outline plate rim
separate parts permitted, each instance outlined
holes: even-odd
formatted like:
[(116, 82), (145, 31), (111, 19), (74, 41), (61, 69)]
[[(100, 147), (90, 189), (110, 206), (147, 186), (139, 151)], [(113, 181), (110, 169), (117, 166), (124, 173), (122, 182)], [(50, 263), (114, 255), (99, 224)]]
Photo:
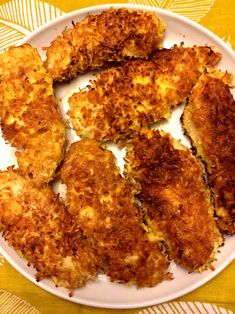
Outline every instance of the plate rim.
[[(193, 291), (208, 282), (216, 276), (232, 262), (235, 258), (235, 252), (218, 266), (215, 270), (191, 286), (180, 290), (165, 297), (161, 297), (161, 301), (156, 301), (158, 298), (148, 301), (135, 302), (130, 304), (126, 303), (119, 304), (117, 303), (104, 303), (97, 301), (93, 301), (70, 297), (64, 294), (58, 289), (50, 287), (43, 281), (37, 282), (35, 278), (32, 278), (32, 274), (25, 271), (19, 263), (17, 263), (0, 245), (0, 252), (10, 264), (28, 280), (37, 286), (53, 295), (75, 303), (94, 307), (110, 309), (132, 309), (155, 305), (161, 303), (171, 301)], [(159, 13), (171, 18), (176, 19), (190, 25), (191, 26), (198, 31), (203, 33), (214, 40), (219, 45), (228, 52), (235, 62), (235, 52), (224, 41), (211, 31), (205, 27), (177, 13), (164, 9), (153, 6), (123, 3), (116, 3), (114, 4), (106, 4), (90, 6), (69, 12), (67, 12), (38, 28), (29, 34), (17, 43), (17, 46), (26, 43), (38, 34), (44, 31), (49, 27), (68, 19), (84, 14), (91, 14), (95, 11), (102, 11), (111, 8), (118, 8), (122, 7), (136, 10), (153, 11), (157, 14)]]
[[(135, 302), (134, 304), (122, 303), (123, 304), (113, 303), (104, 303), (95, 301), (79, 300), (79, 298), (70, 297), (68, 293), (61, 295), (63, 293), (55, 287), (51, 287), (47, 285), (43, 280), (38, 282), (36, 280), (29, 272), (25, 272), (24, 268), (23, 271), (20, 265), (7, 253), (5, 254), (4, 250), (0, 246), (0, 252), (3, 256), (10, 264), (14, 268), (22, 275), (32, 283), (42, 289), (55, 296), (74, 303), (77, 304), (106, 309), (134, 309), (152, 306), (163, 303), (167, 302), (172, 301), (193, 291), (202, 286), (218, 275), (222, 271), (232, 262), (234, 261), (235, 257), (235, 253), (233, 254), (221, 264), (213, 271), (206, 277), (190, 286), (190, 288), (184, 288), (183, 290), (177, 291), (168, 296), (162, 298), (159, 302), (154, 299), (150, 301)], [(10, 248), (17, 254), (17, 252), (11, 246)], [(22, 260), (26, 261), (25, 259)]]
[[(235, 51), (219, 37), (214, 33), (210, 30), (196, 22), (184, 16), (169, 10), (153, 6), (136, 4), (122, 3), (107, 4), (95, 5), (86, 7), (69, 12), (66, 12), (60, 16), (48, 22), (36, 29), (32, 32), (24, 37), (17, 45), (21, 45), (27, 43), (31, 38), (35, 36), (49, 26), (52, 26), (65, 19), (70, 18), (77, 16), (77, 14), (81, 14), (85, 13), (89, 14), (95, 11), (100, 10), (100, 11), (109, 9), (110, 8), (119, 8), (123, 7), (131, 9), (147, 11), (151, 11), (153, 10), (173, 18), (176, 18), (182, 21), (190, 24), (195, 28), (205, 33), (216, 41), (221, 45), (222, 45), (225, 50), (235, 58)], [(167, 32), (167, 25), (166, 30)]]

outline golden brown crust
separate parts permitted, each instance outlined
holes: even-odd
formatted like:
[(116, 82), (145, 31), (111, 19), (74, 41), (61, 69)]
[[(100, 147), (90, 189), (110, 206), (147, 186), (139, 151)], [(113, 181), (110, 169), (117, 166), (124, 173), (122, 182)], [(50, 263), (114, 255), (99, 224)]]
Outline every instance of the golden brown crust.
[(203, 171), (196, 158), (186, 148), (166, 134), (162, 135), (157, 131), (149, 130), (144, 130), (136, 134), (128, 146), (126, 159), (127, 163), (125, 172), (127, 177), (138, 190), (138, 197), (147, 209), (146, 221), (149, 227), (153, 229), (157, 237), (162, 239), (168, 248), (170, 257), (178, 263), (190, 271), (201, 270), (205, 269), (213, 260), (214, 254), (221, 242), (221, 237), (213, 219), (213, 210), (210, 200), (210, 194), (203, 180)]
[(196, 148), (197, 155), (205, 161), (208, 173), (208, 179), (214, 196), (216, 213), (218, 217), (218, 226), (226, 233), (231, 234), (235, 234), (235, 139), (235, 102), (228, 86), (229, 82), (226, 78), (228, 74), (220, 72), (224, 76), (218, 75), (216, 78), (214, 73), (203, 74), (194, 88), (192, 94), (184, 112), (183, 119), (183, 123), (184, 127), (192, 141), (193, 146)]
[(36, 268), (37, 272), (36, 278), (39, 280), (46, 278), (52, 279), (57, 285), (72, 289), (83, 286), (86, 281), (95, 277), (97, 269), (98, 261), (92, 249), (87, 246), (82, 236), (81, 230), (74, 224), (72, 217), (55, 194), (47, 187), (40, 190), (32, 185), (32, 181), (24, 178), (10, 168), (8, 171), (0, 172), (0, 231), (3, 231), (3, 236), (13, 248), (31, 264)]
[(43, 66), (37, 50), (26, 44), (19, 47), (11, 48), (0, 56), (0, 110), (1, 124), (4, 138), (12, 145), (18, 149), (16, 153), (20, 173), (29, 177), (39, 186), (52, 180), (55, 174), (55, 171), (62, 158), (64, 153), (65, 135), (65, 127), (59, 112), (59, 108), (53, 92), (52, 79)]
[(147, 286), (154, 286), (166, 277), (166, 270), (169, 263), (167, 259), (160, 251), (157, 243), (150, 243), (144, 231), (140, 225), (140, 219), (136, 205), (134, 200), (132, 187), (119, 173), (118, 169), (115, 164), (115, 159), (112, 153), (107, 150), (103, 150), (99, 143), (92, 140), (82, 140), (71, 145), (64, 161), (62, 165), (61, 174), (62, 181), (67, 185), (67, 197), (68, 209), (76, 218), (78, 223), (101, 259), (105, 262), (104, 272), (109, 276), (111, 280), (126, 283), (135, 283), (138, 287)]
[(139, 11), (132, 11), (125, 9), (111, 9), (104, 11), (98, 15), (90, 15), (80, 22), (76, 23), (72, 29), (65, 29), (62, 34), (56, 38), (46, 50), (47, 58), (45, 62), (45, 66), (55, 81), (61, 81), (68, 80), (77, 76), (77, 74), (93, 69), (104, 67), (114, 61), (121, 61), (127, 58), (133, 57), (146, 58), (155, 49), (161, 44), (164, 31), (164, 25), (155, 14)]
[(169, 118), (171, 110), (171, 108), (184, 101), (190, 93), (193, 86), (200, 74), (208, 66), (214, 66), (220, 59), (220, 54), (214, 52), (210, 47), (198, 47), (186, 48), (182, 46), (176, 46), (171, 49), (165, 49), (155, 52), (151, 59), (147, 60), (138, 60), (128, 61), (122, 66), (105, 71), (97, 76), (97, 81), (93, 81), (88, 90), (82, 90), (69, 98), (70, 107), (69, 114), (72, 124), (78, 135), (103, 141), (113, 140), (117, 141), (129, 135), (134, 131), (138, 131), (142, 127), (163, 119)]

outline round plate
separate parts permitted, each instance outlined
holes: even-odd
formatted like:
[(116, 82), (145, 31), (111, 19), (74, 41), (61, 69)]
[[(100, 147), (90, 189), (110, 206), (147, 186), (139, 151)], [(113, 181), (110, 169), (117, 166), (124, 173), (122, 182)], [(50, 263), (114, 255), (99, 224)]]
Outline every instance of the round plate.
[[(225, 244), (217, 255), (217, 261), (213, 264), (216, 270), (200, 273), (195, 273), (189, 274), (183, 269), (173, 263), (169, 266), (174, 275), (174, 280), (163, 282), (152, 288), (144, 288), (138, 289), (134, 286), (127, 286), (115, 283), (111, 283), (107, 277), (100, 275), (96, 281), (88, 283), (84, 288), (75, 290), (73, 296), (69, 297), (68, 291), (63, 288), (56, 288), (54, 284), (48, 280), (43, 280), (37, 284), (34, 276), (36, 271), (31, 267), (27, 267), (27, 262), (19, 257), (11, 247), (0, 236), (0, 251), (5, 257), (21, 274), (40, 287), (55, 295), (73, 302), (93, 306), (107, 308), (131, 308), (148, 306), (168, 301), (181, 296), (199, 287), (214, 277), (219, 273), (232, 261), (235, 256), (235, 237), (225, 237)], [(49, 45), (52, 40), (66, 27), (72, 27), (72, 21), (76, 22), (82, 19), (88, 14), (96, 14), (111, 7), (125, 7), (133, 9), (141, 9), (147, 11), (154, 11), (166, 24), (167, 28), (163, 45), (168, 48), (176, 44), (183, 42), (188, 46), (195, 45), (211, 45), (223, 54), (223, 58), (219, 65), (220, 69), (235, 73), (235, 56), (232, 50), (221, 40), (212, 33), (201, 26), (183, 17), (168, 11), (152, 7), (135, 5), (122, 4), (120, 5), (106, 5), (90, 7), (67, 14), (48, 24), (26, 37), (23, 42), (27, 42), (38, 49), (42, 57), (46, 57), (41, 48)], [(94, 76), (91, 73), (81, 75), (69, 84), (56, 84), (55, 89), (56, 95), (59, 101), (63, 116), (66, 118), (66, 112), (68, 108), (67, 100), (70, 95), (81, 86), (86, 86), (89, 80)], [(175, 109), (172, 116), (169, 121), (161, 124), (159, 127), (171, 133), (174, 138), (181, 139), (182, 143), (189, 146), (188, 140), (184, 137), (179, 120), (183, 108), (182, 106)], [(0, 138), (1, 159), (0, 164), (1, 170), (14, 162), (14, 151)], [(114, 152), (117, 157), (119, 166), (123, 168), (123, 159), (124, 151), (119, 151), (114, 145), (108, 147)], [(69, 141), (74, 141), (78, 139), (73, 131), (67, 133)], [(63, 196), (63, 190), (60, 184), (56, 184), (53, 188)]]

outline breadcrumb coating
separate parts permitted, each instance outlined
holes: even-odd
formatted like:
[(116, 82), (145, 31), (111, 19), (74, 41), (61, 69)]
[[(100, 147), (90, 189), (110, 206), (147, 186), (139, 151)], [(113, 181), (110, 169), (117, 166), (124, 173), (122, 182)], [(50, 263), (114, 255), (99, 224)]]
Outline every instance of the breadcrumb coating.
[(31, 264), (37, 269), (36, 279), (40, 280), (44, 278), (49, 278), (57, 285), (72, 289), (83, 286), (86, 281), (95, 277), (97, 269), (98, 261), (92, 249), (87, 246), (78, 227), (74, 223), (72, 217), (58, 198), (50, 188), (46, 187), (39, 189), (32, 184), (32, 181), (21, 176), (10, 168), (8, 171), (0, 172), (0, 231), (3, 231), (3, 236), (14, 249)]
[(54, 96), (52, 79), (43, 66), (41, 59), (36, 49), (27, 44), (20, 46), (11, 48), (0, 56), (0, 113), (3, 136), (10, 144), (18, 149), (16, 155), (20, 173), (30, 178), (39, 186), (52, 180), (55, 174), (55, 170), (63, 157), (64, 153), (65, 135), (65, 126), (60, 115), (57, 101)]
[(210, 193), (206, 186), (204, 181), (202, 168), (197, 160), (188, 149), (168, 135), (164, 133), (160, 134), (159, 131), (149, 130), (143, 130), (135, 136), (128, 144), (126, 158), (127, 162), (125, 172), (126, 176), (136, 188), (138, 197), (143, 204), (147, 208), (146, 217), (146, 224), (155, 235), (156, 239), (160, 239), (164, 241), (169, 252), (169, 256), (177, 263), (181, 265), (191, 272), (197, 270), (201, 271), (209, 267), (222, 240), (213, 218), (213, 208), (210, 201)]
[(193, 89), (192, 93), (183, 115), (183, 124), (186, 131), (192, 142), (198, 156), (203, 159), (206, 165), (208, 174), (208, 180), (214, 197), (216, 214), (218, 217), (218, 225), (221, 230), (229, 234), (235, 234), (235, 102), (229, 88), (229, 84), (231, 84), (232, 78), (230, 74), (217, 71), (218, 72), (207, 73), (203, 74)]
[(153, 286), (165, 279), (170, 278), (166, 271), (169, 263), (167, 259), (160, 251), (158, 247), (158, 243), (151, 243), (148, 239), (145, 232), (140, 224), (141, 220), (135, 202), (131, 185), (121, 176), (115, 163), (115, 158), (111, 151), (105, 150), (101, 147), (99, 143), (92, 140), (82, 140), (71, 145), (61, 168), (61, 175), (62, 181), (67, 187), (67, 201), (68, 209), (76, 219), (78, 224), (90, 242), (91, 246), (96, 250), (97, 255), (103, 260), (104, 266), (104, 272), (110, 277), (111, 281), (117, 281), (122, 283), (135, 284), (140, 287), (147, 286)]
[(124, 9), (111, 9), (104, 11), (98, 15), (90, 15), (81, 21), (73, 25), (73, 28), (64, 30), (62, 34), (53, 40), (50, 47), (45, 48), (47, 57), (45, 62), (45, 66), (55, 81), (63, 81), (71, 79), (77, 76), (77, 74), (93, 69), (97, 69), (108, 65), (112, 62), (116, 62), (133, 57), (137, 58), (146, 58), (154, 50), (161, 45), (165, 27), (163, 23), (154, 13), (148, 12), (128, 10)]
[(186, 48), (182, 45), (167, 49), (159, 50), (153, 54), (151, 59), (147, 60), (135, 60), (126, 62), (122, 66), (105, 71), (97, 76), (97, 80), (92, 82), (88, 89), (82, 90), (72, 95), (69, 100), (70, 108), (69, 113), (73, 127), (79, 136), (95, 139), (101, 141), (105, 141), (112, 140), (116, 142), (128, 136), (133, 132), (138, 130), (143, 127), (160, 120), (169, 118), (171, 113), (171, 109), (180, 103), (185, 101), (189, 95), (194, 84), (205, 68), (216, 65), (222, 56), (218, 53), (214, 52), (210, 47), (204, 46)]

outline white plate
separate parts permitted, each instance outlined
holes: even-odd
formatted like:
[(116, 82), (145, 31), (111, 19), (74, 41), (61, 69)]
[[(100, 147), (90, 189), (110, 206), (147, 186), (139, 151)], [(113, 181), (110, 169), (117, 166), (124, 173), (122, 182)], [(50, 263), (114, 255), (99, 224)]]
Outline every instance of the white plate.
[[(235, 258), (235, 237), (226, 237), (225, 244), (221, 249), (214, 264), (216, 270), (203, 272), (202, 274), (195, 273), (190, 275), (182, 268), (172, 263), (170, 269), (174, 274), (174, 280), (170, 281), (166, 281), (152, 288), (144, 288), (138, 289), (134, 286), (128, 287), (124, 285), (112, 283), (104, 276), (99, 276), (97, 280), (87, 284), (84, 288), (75, 290), (73, 297), (69, 297), (67, 289), (61, 288), (55, 288), (54, 284), (48, 280), (43, 280), (37, 284), (34, 276), (35, 272), (33, 268), (27, 267), (26, 261), (18, 257), (14, 250), (9, 247), (2, 237), (0, 237), (0, 251), (11, 264), (23, 275), (35, 284), (53, 294), (65, 299), (78, 303), (93, 306), (107, 308), (131, 308), (148, 306), (168, 301), (181, 296), (199, 287), (214, 277), (226, 267)], [(165, 10), (144, 6), (122, 4), (120, 5), (112, 5), (112, 7), (126, 7), (136, 9), (142, 9), (146, 11), (155, 11), (157, 15), (165, 21), (167, 29), (164, 41), (164, 47), (170, 47), (174, 44), (178, 44), (183, 41), (186, 45), (201, 44), (206, 44), (215, 46), (217, 50), (223, 54), (223, 59), (219, 66), (223, 70), (228, 69), (230, 72), (235, 73), (235, 56), (232, 50), (221, 40), (209, 31), (195, 23), (185, 18)], [(73, 21), (78, 21), (84, 18), (88, 13), (95, 14), (111, 7), (111, 5), (103, 5), (88, 8), (73, 12), (57, 19), (29, 35), (24, 41), (30, 43), (37, 48), (43, 57), (45, 57), (41, 48), (49, 45), (50, 41), (63, 30), (66, 26), (71, 27)], [(68, 107), (67, 98), (80, 86), (84, 86), (92, 76), (91, 73), (82, 75), (69, 84), (60, 84), (55, 87), (57, 94), (64, 117)], [(179, 120), (183, 107), (175, 109), (172, 117), (169, 122), (162, 124), (162, 128), (170, 132), (176, 139), (181, 139), (184, 144), (189, 145), (188, 141), (183, 135)], [(0, 144), (1, 158), (0, 165), (2, 169), (14, 162), (14, 152), (5, 144), (3, 139), (0, 139)], [(118, 157), (119, 165), (123, 167), (123, 158), (124, 150), (120, 153), (114, 146), (110, 147)], [(70, 141), (76, 140), (76, 135), (72, 132), (68, 136)], [(55, 189), (58, 191), (62, 191), (60, 186), (56, 184)]]

